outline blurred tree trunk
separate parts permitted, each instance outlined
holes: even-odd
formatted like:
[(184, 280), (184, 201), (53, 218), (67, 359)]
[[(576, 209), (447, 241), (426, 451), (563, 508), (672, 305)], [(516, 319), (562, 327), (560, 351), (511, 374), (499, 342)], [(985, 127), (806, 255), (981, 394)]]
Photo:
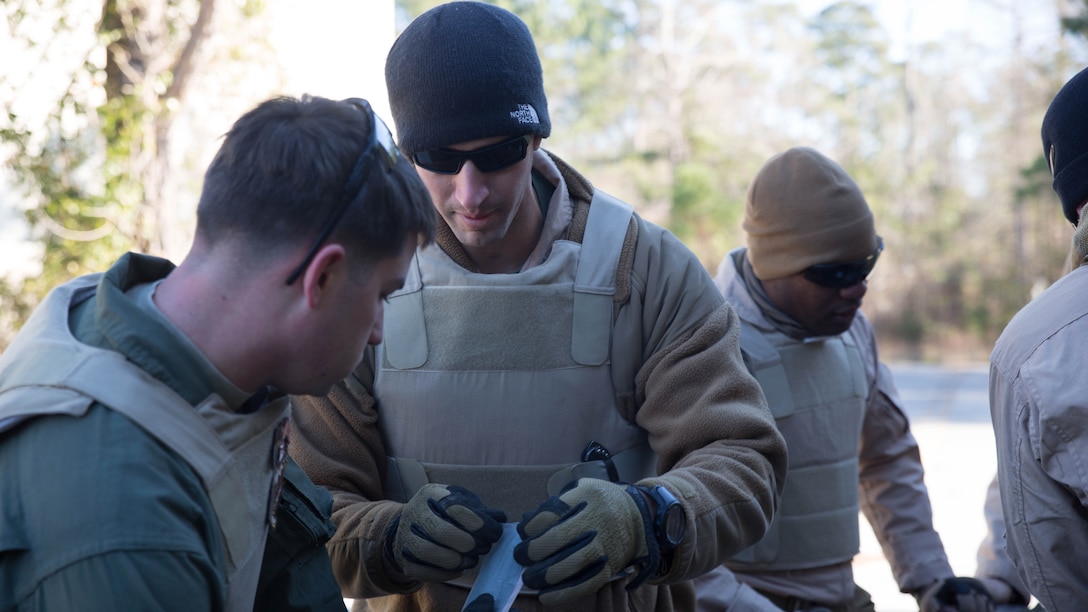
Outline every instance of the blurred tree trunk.
[[(91, 25), (73, 17), (93, 10), (82, 0), (25, 0), (6, 7), (8, 30), (26, 51), (42, 56), (42, 68), (56, 71), (64, 64), (69, 82), (57, 97), (41, 102), (49, 109), (36, 119), (27, 119), (10, 108), (0, 124), (0, 143), (17, 187), (26, 195), (28, 206), (25, 213), (33, 237), (43, 244), (41, 274), (24, 279), (18, 288), (3, 280), (0, 292), (5, 330), (17, 329), (33, 307), (50, 288), (77, 275), (103, 270), (126, 249), (161, 255), (171, 224), (163, 222), (163, 211), (177, 205), (164, 188), (171, 160), (171, 130), (175, 116), (185, 101), (192, 75), (200, 68), (200, 46), (207, 40), (216, 0), (99, 0), (101, 9), (91, 37), (81, 30)], [(18, 98), (18, 83), (6, 96)], [(64, 48), (56, 48), (58, 39), (66, 40)]]
[(170, 229), (163, 222), (163, 212), (169, 204), (169, 199), (163, 188), (170, 164), (170, 133), (176, 111), (184, 102), (191, 76), (196, 67), (198, 50), (207, 37), (216, 0), (199, 0), (197, 14), (186, 29), (185, 22), (172, 15), (179, 3), (166, 0), (105, 0), (99, 32), (101, 39), (106, 40), (106, 99), (104, 123), (111, 126), (112, 135), (122, 137), (127, 149), (117, 161), (123, 170), (116, 178), (119, 187), (126, 182), (136, 193), (130, 232), (136, 251), (161, 254), (168, 240), (164, 234)]

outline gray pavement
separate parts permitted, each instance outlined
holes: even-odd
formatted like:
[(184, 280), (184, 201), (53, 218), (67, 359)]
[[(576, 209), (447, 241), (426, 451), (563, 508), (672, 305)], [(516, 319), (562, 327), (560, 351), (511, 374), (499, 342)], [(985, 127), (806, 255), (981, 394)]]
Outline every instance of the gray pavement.
[[(964, 576), (972, 576), (976, 568), (976, 551), (985, 534), (986, 528), (982, 511), (986, 489), (996, 471), (996, 458), (988, 405), (988, 368), (986, 364), (958, 366), (938, 366), (904, 363), (890, 363), (916, 439), (919, 445), (934, 515), (934, 524), (943, 541), (954, 572)], [(912, 612), (918, 609), (912, 597), (899, 593), (888, 565), (867, 522), (861, 517), (861, 551), (854, 563), (856, 582), (872, 593), (878, 612)]]

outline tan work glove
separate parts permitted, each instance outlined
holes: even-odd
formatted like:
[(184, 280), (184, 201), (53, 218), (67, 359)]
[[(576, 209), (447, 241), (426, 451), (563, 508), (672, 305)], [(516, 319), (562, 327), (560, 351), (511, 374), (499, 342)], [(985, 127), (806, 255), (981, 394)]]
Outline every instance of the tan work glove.
[(523, 540), (514, 550), (514, 559), (526, 568), (523, 577), (524, 585), (540, 590), (540, 601), (546, 605), (556, 605), (574, 600), (594, 593), (629, 566), (636, 564), (642, 567), (641, 574), (626, 587), (631, 590), (643, 584), (659, 568), (660, 558), (646, 499), (636, 487), (592, 478), (582, 478), (567, 485), (559, 495), (549, 498), (534, 511), (525, 514), (517, 529)]
[(462, 487), (433, 484), (424, 485), (406, 504), (400, 514), (389, 527), (385, 539), (387, 561), (392, 562), (396, 570), (408, 578), (424, 582), (445, 581), (458, 577), (465, 570), (476, 566), (480, 557), (487, 554), (503, 532), (502, 523), (506, 521), (505, 512), (485, 507), (477, 495)]

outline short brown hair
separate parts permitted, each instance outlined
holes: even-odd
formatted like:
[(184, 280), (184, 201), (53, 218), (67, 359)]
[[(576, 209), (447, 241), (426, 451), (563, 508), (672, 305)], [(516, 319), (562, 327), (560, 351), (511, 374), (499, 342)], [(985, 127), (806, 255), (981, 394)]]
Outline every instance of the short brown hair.
[[(348, 177), (370, 139), (371, 118), (354, 104), (305, 95), (301, 98), (277, 97), (265, 101), (238, 119), (233, 125), (207, 171), (197, 211), (197, 232), (211, 245), (223, 239), (242, 240), (257, 253), (270, 252), (314, 240), (338, 203)], [(366, 181), (380, 183), (361, 188), (341, 219), (332, 237), (360, 257), (378, 259), (398, 254), (406, 236), (416, 233), (424, 244), (433, 241), (436, 214), (427, 191), (412, 165), (398, 155), (396, 162), (384, 172), (370, 171)]]

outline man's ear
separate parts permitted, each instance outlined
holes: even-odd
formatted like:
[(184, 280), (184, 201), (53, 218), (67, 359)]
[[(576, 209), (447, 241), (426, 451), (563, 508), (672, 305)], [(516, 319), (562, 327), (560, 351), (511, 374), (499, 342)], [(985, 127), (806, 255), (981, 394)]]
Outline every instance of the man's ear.
[(332, 243), (323, 246), (317, 251), (302, 277), (302, 287), (307, 305), (310, 309), (316, 309), (331, 295), (335, 293), (348, 280), (348, 265), (346, 252), (340, 244)]

